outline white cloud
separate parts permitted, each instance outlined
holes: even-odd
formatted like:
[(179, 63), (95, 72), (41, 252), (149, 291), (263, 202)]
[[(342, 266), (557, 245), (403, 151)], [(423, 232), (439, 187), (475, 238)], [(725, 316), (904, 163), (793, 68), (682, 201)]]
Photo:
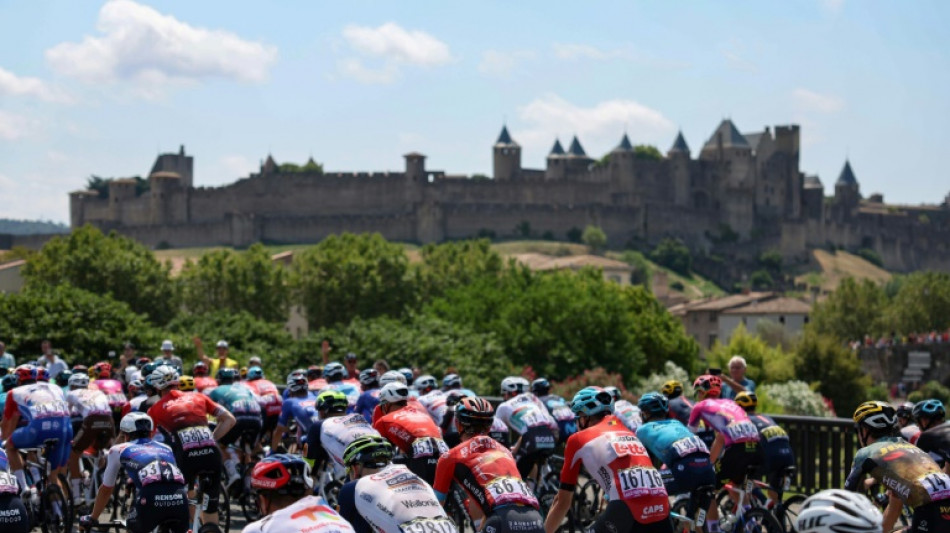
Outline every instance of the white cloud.
[(24, 116), (0, 110), (0, 140), (12, 141), (24, 138), (32, 135), (38, 131), (39, 127), (37, 121)]
[(805, 111), (811, 111), (825, 113), (834, 113), (844, 108), (844, 102), (836, 96), (823, 94), (802, 88), (798, 88), (793, 91), (792, 95), (793, 99), (798, 107)]
[(526, 148), (547, 151), (553, 143), (555, 135), (560, 135), (561, 143), (566, 144), (575, 133), (589, 154), (596, 154), (601, 150), (609, 149), (616, 145), (624, 131), (627, 131), (634, 143), (662, 144), (671, 142), (675, 131), (674, 123), (657, 111), (632, 100), (624, 99), (607, 100), (590, 107), (578, 106), (554, 94), (547, 94), (518, 109), (519, 117), (530, 126), (526, 129), (511, 128), (513, 136)]
[(29, 77), (21, 77), (11, 72), (0, 67), (0, 94), (15, 96), (25, 96), (34, 97), (49, 102), (68, 102), (72, 100), (61, 90), (51, 87), (45, 82), (37, 78)]
[(365, 84), (388, 84), (394, 82), (400, 73), (398, 69), (393, 63), (388, 63), (379, 68), (375, 69), (367, 66), (358, 58), (350, 58), (340, 60), (338, 67), (340, 74)]
[(209, 78), (220, 78), (251, 82), (260, 82), (266, 79), (269, 68), (277, 58), (277, 52), (274, 46), (243, 39), (230, 32), (192, 26), (169, 15), (164, 15), (150, 7), (127, 0), (111, 0), (101, 8), (96, 27), (101, 36), (85, 36), (81, 42), (64, 42), (47, 50), (46, 58), (51, 67), (59, 73), (94, 83), (128, 80), (144, 83), (180, 82), (196, 81)]
[(350, 46), (363, 54), (401, 63), (428, 67), (444, 65), (452, 60), (448, 45), (428, 33), (418, 30), (408, 31), (392, 21), (375, 28), (352, 25), (346, 26), (343, 30), (343, 36)]
[(536, 56), (534, 52), (527, 50), (520, 50), (507, 52), (495, 50), (488, 50), (482, 53), (482, 58), (478, 66), (479, 72), (487, 76), (502, 77), (507, 77), (518, 67), (521, 62), (533, 59)]
[(227, 174), (224, 178), (224, 183), (232, 182), (239, 178), (248, 176), (251, 172), (255, 172), (259, 171), (259, 164), (242, 155), (227, 155), (220, 158), (219, 165)]
[(573, 43), (556, 43), (552, 45), (556, 57), (563, 60), (594, 60), (598, 61), (613, 58), (624, 57), (629, 55), (628, 51), (621, 48), (608, 50), (603, 50), (592, 45)]

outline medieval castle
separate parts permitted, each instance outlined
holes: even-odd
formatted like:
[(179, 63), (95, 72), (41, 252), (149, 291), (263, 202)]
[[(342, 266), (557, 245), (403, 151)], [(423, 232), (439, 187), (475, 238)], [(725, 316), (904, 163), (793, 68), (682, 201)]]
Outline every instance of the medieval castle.
[(426, 168), (424, 154), (406, 153), (404, 172), (323, 172), (315, 163), (284, 173), (270, 155), (258, 172), (225, 187), (193, 187), (193, 158), (184, 152), (159, 155), (148, 177), (149, 191), (138, 195), (134, 179), (111, 180), (106, 197), (90, 190), (70, 193), (72, 227), (90, 223), (104, 230), (117, 230), (150, 246), (186, 247), (211, 245), (244, 246), (260, 241), (274, 243), (310, 243), (339, 232), (379, 232), (389, 240), (427, 243), (485, 235), (504, 237), (525, 236), (565, 238), (570, 231), (592, 224), (602, 227), (615, 247), (631, 243), (651, 244), (674, 235), (696, 250), (726, 247), (727, 257), (751, 257), (763, 250), (778, 250), (789, 260), (804, 259), (809, 248), (830, 246), (877, 251), (888, 269), (950, 268), (950, 195), (942, 205), (887, 205), (879, 194), (863, 198), (850, 163), (845, 162), (831, 198), (825, 198), (821, 181), (799, 170), (800, 130), (796, 124), (742, 135), (731, 120), (723, 120), (694, 159), (681, 133), (663, 158), (636, 148), (625, 133), (616, 148), (599, 160), (587, 155), (576, 136), (566, 150), (557, 140), (547, 157), (546, 169), (522, 168), (522, 149), (504, 126), (493, 148), (493, 177), (452, 175)]

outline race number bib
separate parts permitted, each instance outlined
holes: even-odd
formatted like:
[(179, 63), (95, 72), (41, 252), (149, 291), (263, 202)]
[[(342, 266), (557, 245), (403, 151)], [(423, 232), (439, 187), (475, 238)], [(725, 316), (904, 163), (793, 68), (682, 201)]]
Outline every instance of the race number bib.
[(230, 406), (231, 407), (230, 411), (235, 414), (239, 413), (244, 414), (260, 414), (260, 404), (255, 400), (237, 400), (232, 402)]
[(215, 446), (215, 442), (211, 430), (206, 426), (195, 426), (178, 431), (177, 434), (182, 446), (185, 451), (197, 448)]
[(13, 494), (19, 494), (18, 486), (16, 478), (12, 473), (4, 471), (0, 471), (0, 494), (12, 493)]
[(185, 483), (184, 477), (176, 465), (167, 461), (155, 460), (147, 465), (138, 472), (138, 476), (139, 480), (143, 486), (158, 482), (175, 482), (183, 484)]
[(725, 435), (733, 442), (743, 442), (756, 439), (758, 435), (758, 431), (754, 424), (748, 421), (743, 421), (730, 424), (724, 428)]
[(673, 442), (672, 447), (679, 457), (685, 457), (693, 453), (702, 452), (709, 453), (708, 449), (704, 442), (698, 436), (691, 436)]
[(935, 472), (926, 475), (918, 480), (920, 484), (924, 487), (932, 501), (942, 500), (950, 497), (950, 476), (942, 472)]
[(439, 455), (449, 452), (447, 445), (440, 439), (425, 437), (414, 440), (411, 445), (413, 458), (430, 457), (435, 456), (437, 451)]
[(520, 479), (508, 476), (502, 476), (492, 480), (486, 487), (496, 506), (514, 504), (530, 505), (536, 507), (538, 506), (537, 500), (529, 487)]
[(657, 496), (666, 495), (666, 493), (660, 472), (652, 468), (634, 467), (632, 468), (624, 469), (617, 472), (619, 483), (619, 488), (623, 499), (634, 498), (644, 496)]
[(399, 524), (400, 533), (457, 533), (457, 529), (454, 523), (446, 517), (433, 517), (431, 518), (418, 518)]

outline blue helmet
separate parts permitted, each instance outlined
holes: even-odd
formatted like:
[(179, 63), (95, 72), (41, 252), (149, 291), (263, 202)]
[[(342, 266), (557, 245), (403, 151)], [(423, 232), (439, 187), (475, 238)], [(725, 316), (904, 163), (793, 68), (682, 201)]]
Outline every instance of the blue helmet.
[(400, 373), (405, 377), (408, 385), (413, 384), (414, 378), (413, 371), (409, 368), (404, 367), (397, 370)]
[(602, 390), (598, 390), (593, 388), (585, 388), (577, 393), (572, 400), (570, 407), (572, 411), (577, 415), (590, 416), (602, 413), (610, 413), (612, 409), (613, 399), (609, 393)]
[(551, 386), (550, 382), (544, 377), (533, 380), (531, 384), (531, 389), (532, 393), (539, 396), (543, 396), (547, 395), (550, 390)]
[(638, 401), (637, 406), (643, 412), (653, 415), (664, 415), (669, 413), (669, 403), (667, 397), (658, 392), (652, 391), (642, 395)]
[(8, 392), (17, 386), (17, 376), (13, 374), (8, 374), (2, 378), (2, 388), (3, 392)]
[(921, 417), (935, 418), (939, 419), (945, 417), (946, 413), (943, 403), (937, 399), (926, 399), (915, 404), (912, 410), (912, 417), (916, 422)]
[(257, 366), (253, 366), (248, 369), (246, 377), (248, 381), (256, 380), (264, 378), (264, 373), (261, 367)]

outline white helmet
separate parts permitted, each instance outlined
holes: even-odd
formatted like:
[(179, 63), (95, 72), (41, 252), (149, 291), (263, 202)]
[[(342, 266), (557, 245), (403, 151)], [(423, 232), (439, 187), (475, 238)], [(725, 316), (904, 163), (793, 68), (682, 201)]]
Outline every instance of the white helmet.
[(179, 376), (177, 371), (174, 367), (167, 365), (160, 365), (148, 376), (152, 386), (161, 391), (172, 385), (179, 385)]
[(424, 375), (419, 377), (414, 380), (413, 385), (415, 389), (421, 392), (426, 392), (438, 388), (438, 383), (435, 377), (431, 375)]
[(83, 373), (75, 373), (70, 375), (68, 379), (68, 385), (70, 389), (79, 389), (88, 388), (89, 382), (89, 378), (87, 374)]
[(808, 498), (803, 504), (798, 515), (797, 524), (799, 533), (882, 533), (882, 514), (864, 495), (839, 489), (831, 489), (822, 491)]
[(408, 400), (409, 396), (409, 391), (408, 386), (402, 383), (394, 382), (383, 386), (378, 397), (380, 405), (384, 405)]
[(126, 433), (132, 433), (144, 431), (152, 432), (153, 428), (153, 422), (150, 416), (141, 412), (134, 411), (127, 414), (121, 419), (119, 427), (120, 431)]
[(508, 376), (501, 383), (501, 394), (516, 393), (522, 393), (528, 391), (530, 388), (530, 383), (525, 378), (514, 376)]
[(379, 379), (379, 385), (382, 387), (390, 383), (400, 383), (407, 386), (407, 381), (405, 377), (399, 371), (391, 370), (384, 373)]

